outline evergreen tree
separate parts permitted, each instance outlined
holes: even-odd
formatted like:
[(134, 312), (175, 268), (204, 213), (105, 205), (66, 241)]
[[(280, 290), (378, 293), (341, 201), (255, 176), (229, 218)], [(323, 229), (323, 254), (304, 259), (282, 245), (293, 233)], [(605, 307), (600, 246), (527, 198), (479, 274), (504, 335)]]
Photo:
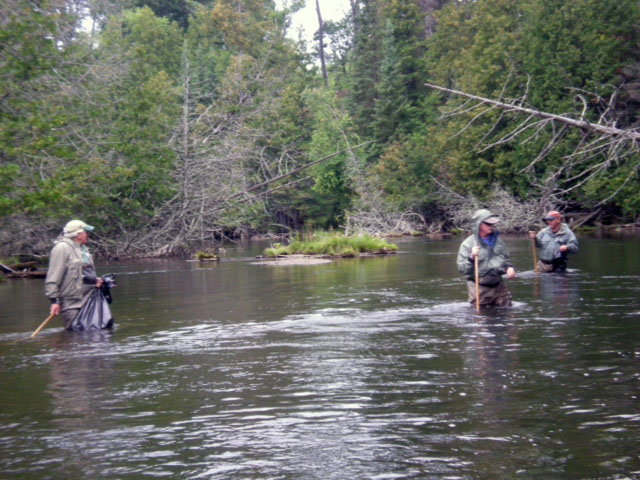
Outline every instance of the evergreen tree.
[(364, 138), (372, 138), (374, 134), (373, 123), (375, 115), (375, 102), (381, 56), (380, 47), (380, 25), (379, 20), (380, 0), (364, 0), (358, 13), (354, 18), (354, 33), (353, 48), (349, 58), (348, 99), (349, 110), (355, 122), (359, 127), (360, 136)]
[(344, 224), (345, 213), (353, 204), (356, 193), (362, 193), (358, 188), (358, 181), (363, 172), (358, 151), (350, 151), (349, 147), (359, 144), (355, 126), (347, 112), (341, 108), (338, 101), (330, 92), (323, 89), (308, 89), (304, 96), (305, 104), (311, 114), (309, 126), (312, 132), (311, 140), (307, 149), (309, 158), (315, 160), (340, 151), (340, 153), (314, 167), (311, 172), (312, 187), (310, 191), (304, 191), (295, 204), (304, 220), (320, 228), (337, 227)]
[(166, 18), (171, 21), (175, 22), (184, 30), (188, 30), (190, 17), (195, 11), (198, 4), (208, 4), (213, 3), (213, 0), (129, 0), (130, 4), (128, 8), (136, 9), (146, 7), (150, 8), (156, 16)]
[[(527, 92), (527, 99), (534, 107), (557, 113), (575, 110), (576, 91), (587, 90), (603, 93), (620, 82), (617, 71), (624, 64), (633, 44), (623, 40), (633, 34), (633, 23), (638, 17), (635, 2), (600, 2), (585, 0), (564, 4), (543, 0), (490, 0), (462, 5), (450, 3), (438, 17), (438, 31), (429, 41), (430, 69), (433, 82), (493, 98), (515, 98)], [(497, 182), (524, 197), (532, 190), (532, 185), (557, 170), (582, 139), (577, 131), (568, 131), (556, 138), (558, 132), (548, 129), (539, 131), (527, 142), (500, 143), (500, 139), (513, 129), (518, 119), (492, 111), (478, 118), (478, 110), (451, 117), (435, 131), (434, 140), (440, 144), (441, 169), (454, 186), (480, 195)], [(530, 172), (523, 171), (553, 138), (562, 140), (551, 153)], [(464, 101), (455, 97), (448, 100), (447, 109), (452, 110)], [(488, 149), (482, 148), (497, 142), (498, 146)]]
[(373, 121), (373, 136), (383, 145), (397, 133), (401, 123), (412, 113), (407, 95), (407, 85), (402, 74), (402, 66), (397, 51), (392, 22), (387, 20), (383, 35), (382, 58), (380, 69), (380, 80), (377, 86), (377, 96), (374, 100), (375, 104), (375, 115)]
[(102, 199), (100, 215), (118, 219), (110, 224), (114, 229), (112, 236), (126, 235), (131, 238), (134, 231), (144, 226), (154, 214), (156, 206), (163, 203), (172, 194), (170, 170), (173, 163), (173, 153), (167, 146), (171, 126), (176, 122), (179, 114), (178, 93), (178, 77), (180, 69), (181, 31), (176, 24), (155, 16), (148, 7), (134, 11), (126, 11), (121, 16), (112, 18), (102, 36), (98, 53), (102, 59), (115, 59), (121, 71), (106, 84), (97, 85), (93, 95), (100, 111), (91, 112), (97, 115), (95, 133), (104, 138), (96, 154), (104, 167), (103, 174), (96, 181), (94, 197)]
[[(64, 50), (58, 50), (53, 39), (57, 31), (53, 15), (49, 15), (44, 4), (41, 8), (34, 8), (29, 1), (15, 0), (3, 5), (3, 20), (0, 32), (0, 44), (2, 48), (2, 61), (0, 71), (3, 80), (0, 84), (0, 176), (0, 215), (12, 215), (32, 206), (27, 204), (26, 197), (40, 186), (44, 186), (37, 178), (31, 177), (31, 173), (40, 160), (41, 152), (51, 147), (54, 141), (54, 130), (61, 120), (52, 118), (41, 103), (47, 95), (42, 84), (60, 56), (64, 54)], [(46, 189), (53, 198), (57, 194)], [(41, 207), (45, 206), (47, 199), (43, 199)]]
[(418, 108), (425, 94), (423, 82), (426, 75), (421, 60), (424, 54), (424, 41), (426, 34), (424, 27), (424, 15), (420, 10), (417, 2), (391, 2), (382, 10), (385, 20), (385, 26), (382, 36), (382, 44), (380, 70), (375, 103), (374, 134), (376, 139), (383, 144), (393, 138), (420, 129), (424, 122), (420, 117), (421, 109)]

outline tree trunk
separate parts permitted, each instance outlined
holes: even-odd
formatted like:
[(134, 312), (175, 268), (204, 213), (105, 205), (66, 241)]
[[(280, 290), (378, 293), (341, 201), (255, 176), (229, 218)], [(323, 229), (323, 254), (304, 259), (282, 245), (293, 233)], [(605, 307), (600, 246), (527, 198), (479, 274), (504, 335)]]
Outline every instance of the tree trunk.
[(318, 20), (319, 27), (318, 32), (319, 51), (319, 55), (321, 66), (322, 74), (324, 82), (325, 87), (328, 87), (328, 80), (326, 68), (324, 49), (324, 27), (320, 9), (319, 4), (319, 0), (316, 0), (316, 9)]

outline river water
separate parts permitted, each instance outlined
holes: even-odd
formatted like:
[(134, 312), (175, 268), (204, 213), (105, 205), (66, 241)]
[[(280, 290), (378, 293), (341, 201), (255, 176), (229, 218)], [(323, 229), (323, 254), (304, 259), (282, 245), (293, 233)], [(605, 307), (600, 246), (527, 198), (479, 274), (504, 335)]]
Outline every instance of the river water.
[(581, 252), (571, 259), (566, 275), (533, 275), (531, 241), (513, 237), (504, 238), (520, 275), (509, 283), (515, 306), (476, 313), (466, 302), (466, 285), (455, 269), (455, 257), (461, 238), (399, 240), (397, 256), (340, 260), (328, 264), (279, 267), (255, 264), (264, 243), (230, 246), (221, 262), (201, 264), (172, 259), (98, 264), (98, 273), (115, 273), (112, 310), (117, 324), (111, 332), (67, 333), (57, 318), (33, 340), (28, 338), (49, 312), (41, 280), (7, 280), (0, 288), (0, 478), (43, 479), (134, 479), (159, 477), (193, 479), (493, 479), (640, 478), (640, 236), (580, 237)]

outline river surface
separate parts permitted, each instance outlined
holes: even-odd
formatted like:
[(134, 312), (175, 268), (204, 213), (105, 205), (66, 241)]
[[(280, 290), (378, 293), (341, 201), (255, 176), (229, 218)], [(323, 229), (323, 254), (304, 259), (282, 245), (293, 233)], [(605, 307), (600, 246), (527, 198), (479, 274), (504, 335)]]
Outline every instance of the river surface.
[(533, 275), (531, 242), (525, 238), (505, 237), (519, 276), (508, 283), (515, 302), (514, 307), (476, 312), (466, 301), (466, 285), (455, 269), (455, 257), (461, 238), (398, 240), (399, 253), (393, 256), (339, 260), (328, 264), (279, 267), (255, 264), (264, 244), (230, 246), (221, 262), (197, 264), (174, 259), (97, 264), (98, 274), (115, 273), (112, 309), (116, 324), (112, 331), (70, 333), (63, 330), (58, 317), (34, 339), (28, 338), (49, 313), (42, 280), (8, 279), (0, 288), (0, 478), (41, 479), (129, 479), (152, 478), (211, 479), (640, 479), (640, 236), (580, 237), (581, 253), (571, 258), (566, 275)]

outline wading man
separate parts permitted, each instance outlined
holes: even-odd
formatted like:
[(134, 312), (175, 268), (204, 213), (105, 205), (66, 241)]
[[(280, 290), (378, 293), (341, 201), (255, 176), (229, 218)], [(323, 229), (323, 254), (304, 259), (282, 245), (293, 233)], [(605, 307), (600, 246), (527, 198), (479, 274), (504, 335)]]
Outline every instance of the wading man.
[(87, 249), (88, 233), (95, 229), (81, 220), (72, 220), (65, 225), (62, 237), (56, 240), (50, 254), (49, 265), (45, 282), (45, 295), (51, 300), (50, 314), (61, 314), (65, 328), (70, 329), (73, 321), (83, 305), (89, 298), (94, 288), (102, 286), (102, 279), (97, 277), (91, 255)]
[(529, 237), (535, 240), (535, 245), (538, 251), (538, 261), (535, 269), (539, 272), (563, 272), (566, 270), (568, 254), (574, 254), (578, 252), (579, 246), (575, 235), (563, 221), (562, 215), (557, 211), (551, 210), (543, 220), (548, 225), (537, 233), (534, 231), (529, 231)]
[(467, 279), (469, 302), (474, 303), (476, 299), (475, 268), (476, 256), (478, 261), (478, 283), (479, 303), (483, 306), (510, 306), (512, 302), (512, 296), (502, 278), (503, 273), (510, 279), (515, 278), (516, 272), (509, 260), (508, 252), (494, 225), (499, 222), (499, 218), (486, 209), (480, 209), (473, 214), (474, 227), (473, 233), (462, 242), (458, 251), (457, 262), (458, 269)]

